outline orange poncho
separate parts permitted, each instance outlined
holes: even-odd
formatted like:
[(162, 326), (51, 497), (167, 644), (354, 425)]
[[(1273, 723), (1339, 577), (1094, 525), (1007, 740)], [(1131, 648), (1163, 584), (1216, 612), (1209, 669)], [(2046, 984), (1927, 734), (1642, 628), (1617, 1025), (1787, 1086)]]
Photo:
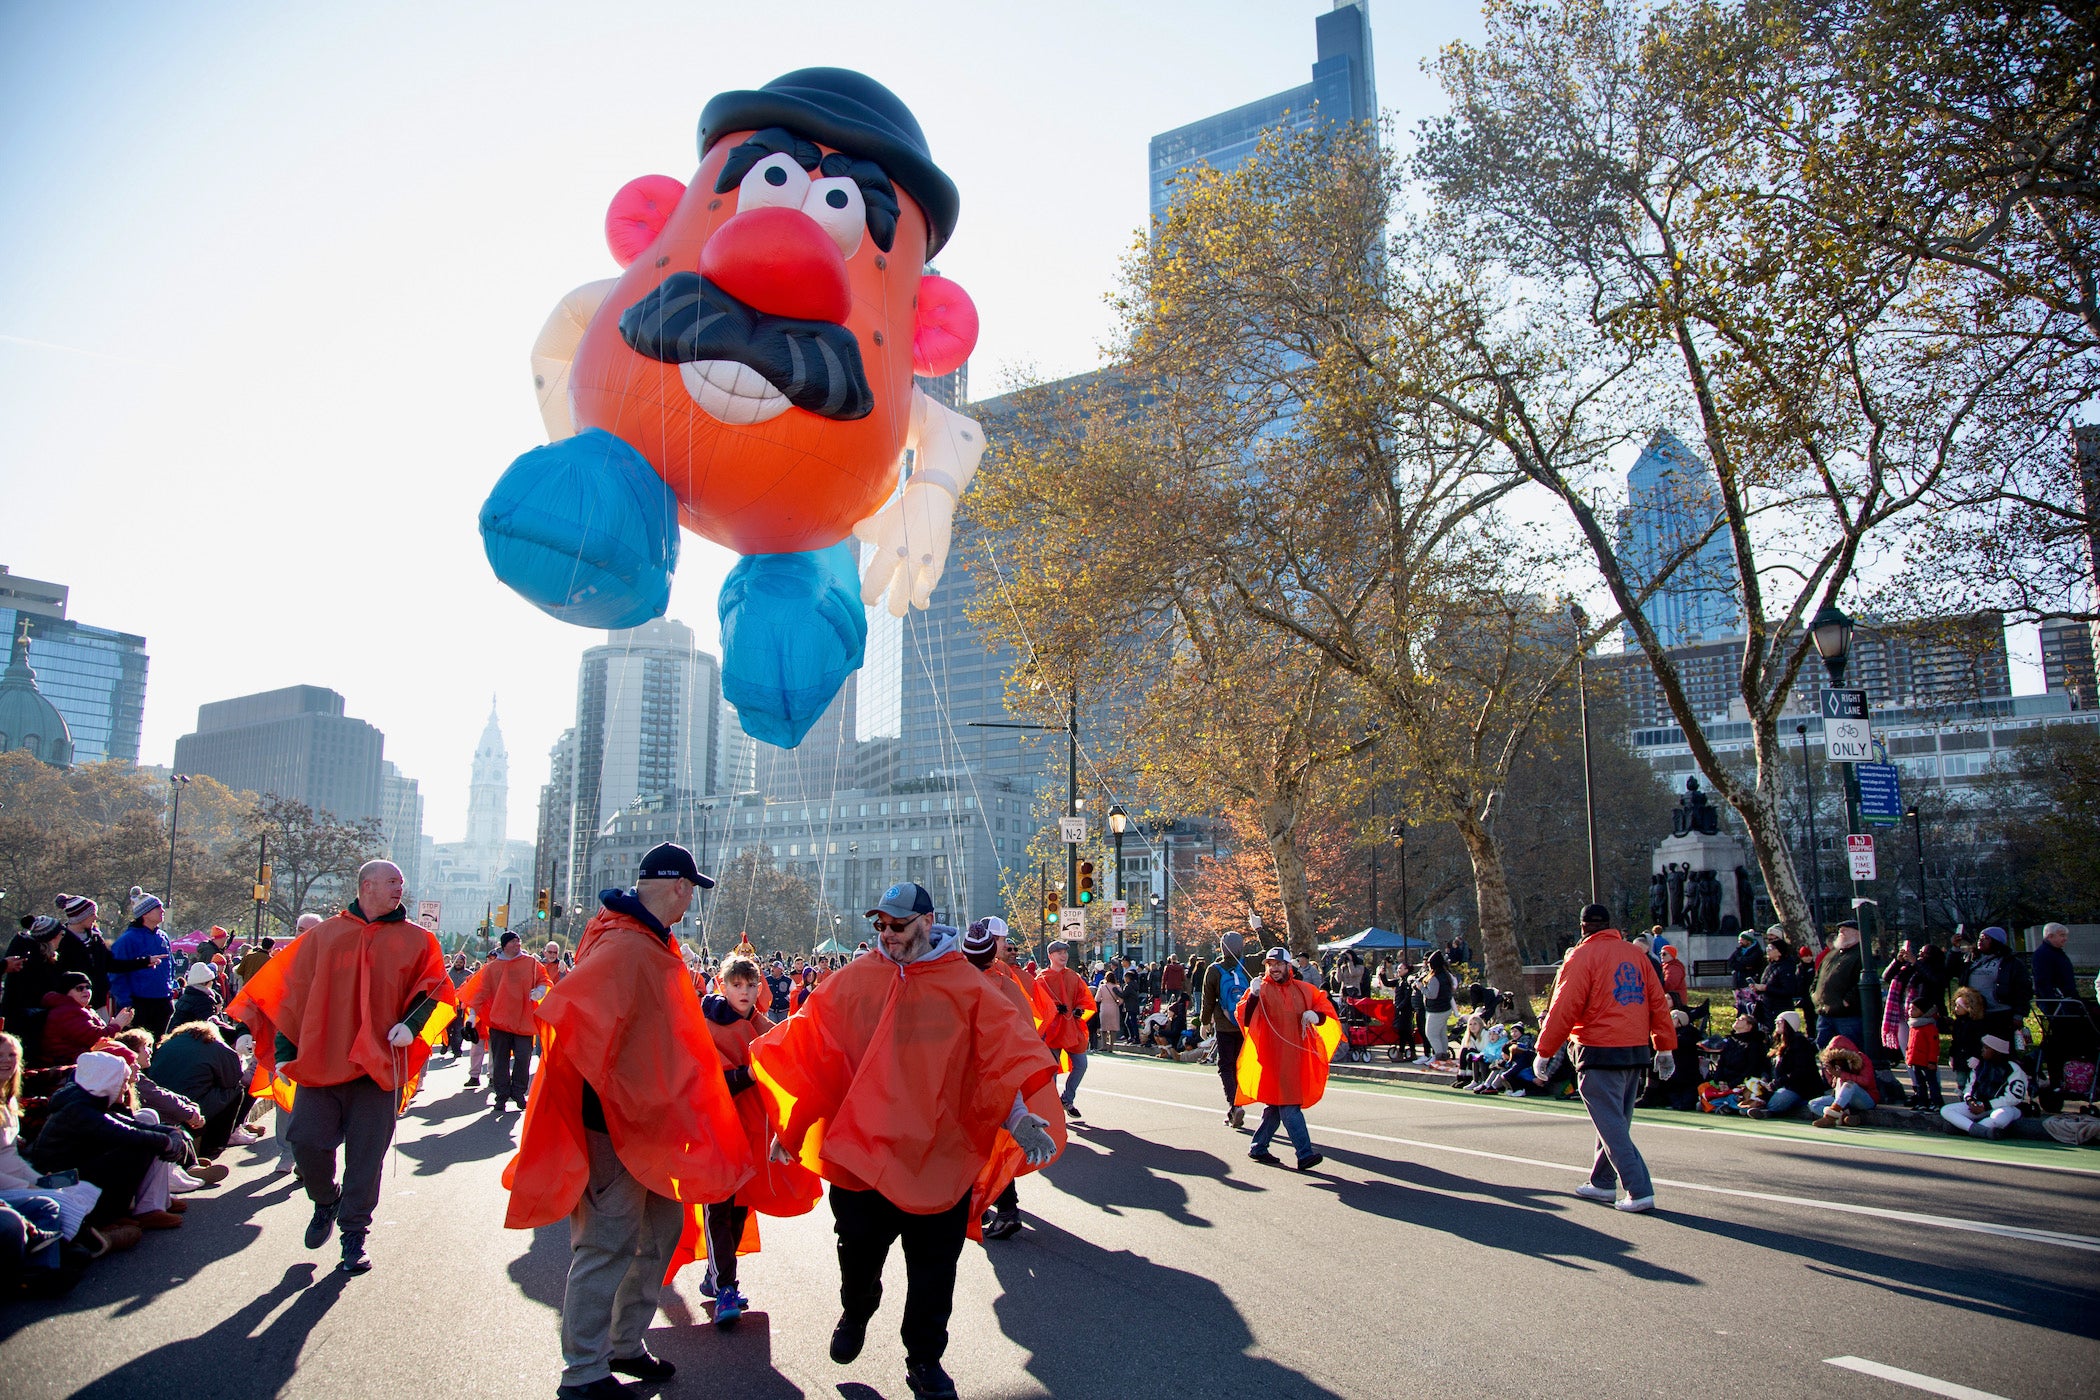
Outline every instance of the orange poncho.
[(1024, 982), (1018, 969), (1004, 960), (995, 959), (985, 971), (1000, 980), (1018, 995), (1020, 1004), (1040, 1032), (1045, 1020), (1045, 1005), (1035, 993), (1031, 982)]
[[(229, 1008), (256, 1036), (258, 1090), (288, 1106), (293, 1085), (329, 1086), (367, 1077), (408, 1101), (436, 1039), (450, 1021), (455, 997), (435, 935), (406, 919), (369, 921), (346, 909), (300, 936), (288, 951), (269, 958)], [(408, 1047), (398, 1050), (387, 1043), (387, 1033), (425, 995), (440, 1004)], [(282, 1066), (274, 1063), (274, 1038), (279, 1032), (296, 1046), (296, 1057)]]
[(520, 1035), (535, 1035), (537, 1031), (533, 1013), (538, 999), (535, 995), (553, 987), (554, 981), (545, 964), (522, 953), (509, 959), (495, 958), (481, 965), (458, 990), (458, 1003), (472, 1011), (482, 1026)]
[(860, 958), (818, 986), (800, 1013), (776, 1026), (752, 1046), (752, 1068), (770, 1100), (779, 1139), (806, 1166), (846, 1189), (875, 1189), (908, 1213), (931, 1214), (952, 1208), (965, 1197), (995, 1151), (1017, 1093), (1025, 1098), (1050, 1081), (1056, 1065), (1022, 1009), (950, 945), (947, 953), (903, 966), (878, 953)]
[(1083, 978), (1072, 969), (1053, 967), (1039, 973), (1035, 981), (1035, 1003), (1044, 1041), (1054, 1051), (1059, 1052), (1061, 1068), (1069, 1070), (1069, 1056), (1074, 1053), (1085, 1053), (1089, 1044), (1088, 1020), (1099, 1012), (1096, 999)]
[[(750, 1208), (736, 1252), (741, 1255), (759, 1252), (761, 1245), (758, 1221), (759, 1213), (783, 1217), (807, 1213), (822, 1195), (821, 1179), (800, 1164), (785, 1164), (769, 1160), (773, 1137), (764, 1092), (755, 1085), (731, 1096), (755, 1164), (754, 1175), (737, 1189), (732, 1202)], [(755, 1011), (753, 1015), (727, 1024), (708, 1018), (706, 1022), (725, 1070), (748, 1064), (750, 1044), (774, 1024), (763, 1014)], [(685, 1265), (706, 1259), (708, 1248), (703, 1203), (687, 1206), (680, 1240), (663, 1280), (668, 1284)]]
[(517, 1151), (503, 1174), (511, 1196), (505, 1223), (509, 1228), (533, 1228), (563, 1218), (571, 1211), (588, 1182), (589, 1168), (582, 1116), (582, 1090), (587, 1083), (598, 1095), (614, 1149), (627, 1170), (652, 1193), (690, 1204), (726, 1200), (752, 1173), (751, 1151), (723, 1078), (720, 1060), (678, 950), (627, 914), (604, 910), (593, 918), (583, 941), (591, 951), (538, 1005), (543, 1061), (533, 1084)]
[[(1017, 1176), (1041, 1169), (1028, 1164), (1019, 1144), (1005, 1133), (998, 1135), (993, 1151), (973, 1185), (967, 1232), (970, 1238), (982, 1240), (982, 1216)], [(1067, 1126), (1053, 1076), (1023, 1095), (1027, 1110), (1045, 1120), (1060, 1155), (1067, 1144)], [(987, 976), (1018, 1010), (1037, 1023), (1034, 1007), (1013, 968), (997, 959), (985, 969)]]
[[(1298, 978), (1280, 982), (1258, 978), (1241, 1001), (1238, 1017), (1246, 1033), (1236, 1067), (1235, 1104), (1314, 1106), (1323, 1095), (1330, 1064), (1342, 1034), (1332, 1003), (1322, 990)], [(1325, 1019), (1309, 1030), (1301, 1023), (1306, 1010), (1320, 1011)]]

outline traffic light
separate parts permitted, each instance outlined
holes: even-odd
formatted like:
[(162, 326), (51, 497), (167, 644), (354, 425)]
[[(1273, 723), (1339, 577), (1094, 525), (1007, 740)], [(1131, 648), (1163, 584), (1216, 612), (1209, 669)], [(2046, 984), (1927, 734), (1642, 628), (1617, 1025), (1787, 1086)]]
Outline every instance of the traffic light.
[(493, 918), (493, 923), (497, 928), (509, 929), (510, 912), (508, 903), (495, 907)]
[(265, 864), (259, 867), (258, 876), (253, 888), (254, 902), (259, 904), (268, 902), (271, 896), (272, 876), (272, 868)]
[(1082, 906), (1092, 903), (1096, 899), (1095, 876), (1095, 865), (1089, 861), (1081, 861), (1078, 867), (1078, 887), (1077, 902)]
[(1047, 926), (1054, 926), (1058, 924), (1062, 906), (1061, 891), (1057, 886), (1051, 886), (1046, 891), (1044, 897), (1044, 921)]
[(549, 917), (550, 901), (550, 893), (548, 889), (542, 888), (537, 891), (536, 906), (536, 917), (540, 920), (545, 920)]
[(562, 905), (558, 904), (551, 905), (551, 917), (558, 919), (564, 917), (564, 909)]

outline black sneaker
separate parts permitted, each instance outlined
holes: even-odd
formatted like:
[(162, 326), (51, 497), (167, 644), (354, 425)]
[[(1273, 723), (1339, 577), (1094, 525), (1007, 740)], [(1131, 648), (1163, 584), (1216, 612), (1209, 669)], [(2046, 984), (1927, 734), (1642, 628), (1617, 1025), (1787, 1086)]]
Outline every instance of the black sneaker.
[(609, 1364), (613, 1371), (632, 1376), (646, 1382), (659, 1382), (668, 1380), (677, 1372), (674, 1364), (656, 1357), (645, 1348), (639, 1355), (629, 1358), (614, 1357)]
[(355, 1275), (369, 1272), (373, 1266), (372, 1261), (364, 1248), (363, 1237), (346, 1234), (343, 1238), (342, 1258), (339, 1267), (343, 1273)]
[(307, 1249), (317, 1249), (327, 1242), (334, 1230), (339, 1201), (339, 1197), (336, 1201), (316, 1205), (304, 1236), (304, 1244)]
[(608, 1375), (583, 1385), (563, 1385), (558, 1387), (556, 1394), (558, 1400), (632, 1400), (634, 1393), (625, 1385)]
[[(463, 1086), (468, 1090), (478, 1090), (480, 1087), (480, 1081), (478, 1077), (470, 1076)], [(574, 1387), (565, 1387), (562, 1389), (577, 1389)], [(612, 1382), (617, 1386), (619, 1382)]]
[(1063, 1106), (1064, 1113), (1070, 1119), (1084, 1122), (1084, 1114), (1077, 1108), (1076, 1103), (1066, 1102)]
[(957, 1393), (953, 1382), (937, 1361), (921, 1364), (908, 1362), (906, 1370), (907, 1385), (912, 1394), (924, 1400), (956, 1400)]
[(1324, 1155), (1316, 1152), (1299, 1158), (1296, 1165), (1298, 1170), (1302, 1172), (1311, 1170), (1321, 1164), (1324, 1160)]
[(863, 1349), (868, 1319), (853, 1317), (849, 1314), (843, 1314), (834, 1328), (829, 1349), (829, 1357), (837, 1364), (847, 1364), (856, 1359)]
[(995, 1215), (983, 1229), (985, 1239), (1006, 1239), (1020, 1232), (1024, 1224), (1017, 1215)]
[(1227, 1123), (1230, 1128), (1238, 1130), (1243, 1128), (1245, 1115), (1244, 1106), (1235, 1105), (1228, 1109)]
[(1249, 1152), (1249, 1160), (1266, 1165), (1280, 1166), (1281, 1162), (1274, 1154), (1266, 1150)]

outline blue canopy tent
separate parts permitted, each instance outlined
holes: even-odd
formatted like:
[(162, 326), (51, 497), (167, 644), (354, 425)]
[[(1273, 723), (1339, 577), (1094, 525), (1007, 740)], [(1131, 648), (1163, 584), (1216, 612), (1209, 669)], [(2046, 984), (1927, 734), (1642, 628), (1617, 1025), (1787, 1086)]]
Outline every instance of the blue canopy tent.
[(1340, 940), (1319, 945), (1320, 951), (1428, 951), (1437, 947), (1434, 943), (1412, 936), (1377, 927), (1368, 928)]

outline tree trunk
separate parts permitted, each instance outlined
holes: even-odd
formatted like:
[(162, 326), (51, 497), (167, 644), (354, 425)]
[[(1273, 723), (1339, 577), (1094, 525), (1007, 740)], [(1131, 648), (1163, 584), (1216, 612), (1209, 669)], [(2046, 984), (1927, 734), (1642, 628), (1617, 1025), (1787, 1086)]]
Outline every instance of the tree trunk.
[(1317, 957), (1317, 927), (1311, 906), (1305, 864), (1295, 840), (1298, 817), (1296, 804), (1287, 797), (1278, 797), (1263, 804), (1261, 810), (1262, 828), (1274, 861), (1286, 918), (1286, 943), (1293, 956), (1301, 960)]
[[(1786, 755), (1775, 726), (1755, 725), (1756, 788), (1753, 796), (1747, 794), (1729, 803), (1743, 823), (1775, 911), (1796, 947), (1816, 947), (1817, 911), (1812, 910), (1795, 865), (1791, 844), (1780, 820), (1778, 792), (1786, 773)], [(1752, 927), (1746, 916), (1745, 927)]]
[(1473, 871), (1479, 920), (1478, 936), (1487, 984), (1513, 994), (1525, 1025), (1537, 1024), (1522, 971), (1523, 961), (1514, 936), (1514, 914), (1500, 848), (1491, 830), (1469, 811), (1454, 820), (1469, 857)]

